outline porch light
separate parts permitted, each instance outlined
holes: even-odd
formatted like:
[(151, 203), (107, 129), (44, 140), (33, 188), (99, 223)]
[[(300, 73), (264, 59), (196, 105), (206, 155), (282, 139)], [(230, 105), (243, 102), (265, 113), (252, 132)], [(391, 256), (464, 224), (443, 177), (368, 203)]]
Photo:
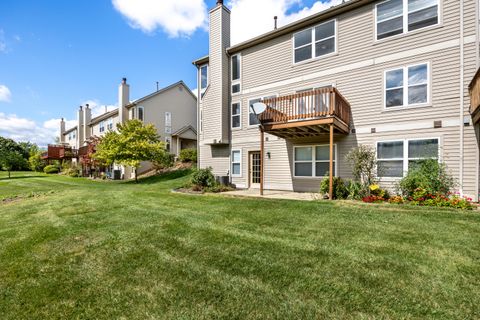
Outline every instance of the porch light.
[(271, 153), (269, 152), (267, 152), (267, 155), (268, 159), (271, 159)]

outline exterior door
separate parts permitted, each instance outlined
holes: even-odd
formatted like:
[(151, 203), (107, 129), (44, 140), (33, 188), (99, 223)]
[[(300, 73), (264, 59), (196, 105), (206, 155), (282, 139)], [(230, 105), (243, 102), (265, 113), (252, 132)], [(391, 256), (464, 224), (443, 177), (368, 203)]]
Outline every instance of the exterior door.
[(249, 184), (250, 188), (258, 188), (260, 187), (261, 167), (261, 156), (260, 151), (249, 152)]

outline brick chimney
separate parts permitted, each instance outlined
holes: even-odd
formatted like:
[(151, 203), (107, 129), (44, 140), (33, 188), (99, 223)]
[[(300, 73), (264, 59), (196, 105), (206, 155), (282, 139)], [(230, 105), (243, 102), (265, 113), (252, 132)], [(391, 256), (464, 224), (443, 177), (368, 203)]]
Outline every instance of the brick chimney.
[(126, 107), (129, 103), (129, 86), (127, 83), (127, 79), (123, 78), (121, 83), (119, 87), (119, 96), (118, 100), (119, 106), (119, 120), (122, 124), (123, 123), (128, 120), (128, 111)]

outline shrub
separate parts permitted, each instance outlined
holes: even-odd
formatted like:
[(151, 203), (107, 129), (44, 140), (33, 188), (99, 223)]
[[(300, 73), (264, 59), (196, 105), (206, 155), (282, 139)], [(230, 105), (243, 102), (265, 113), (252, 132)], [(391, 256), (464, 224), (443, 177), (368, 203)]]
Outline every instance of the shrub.
[(402, 196), (399, 196), (398, 195), (391, 197), (388, 201), (389, 203), (394, 204), (403, 204), (404, 202), (404, 200)]
[(388, 199), (390, 198), (390, 194), (389, 194), (388, 190), (380, 188), (381, 187), (377, 184), (374, 184), (369, 186), (370, 194), (373, 195), (377, 196), (381, 198)]
[(449, 193), (451, 189), (455, 187), (455, 183), (454, 179), (447, 171), (446, 165), (437, 161), (436, 159), (429, 159), (419, 162), (410, 168), (406, 176), (399, 182), (397, 187), (402, 195), (406, 197), (412, 197), (417, 189), (424, 189), (427, 194), (432, 194), (436, 195), (438, 194), (445, 195)]
[[(345, 184), (343, 180), (339, 177), (333, 177), (333, 198), (336, 199), (345, 199), (348, 197), (349, 193)], [(329, 177), (325, 176), (322, 180), (320, 186), (320, 193), (325, 194), (329, 193)]]
[(180, 161), (185, 163), (186, 162), (197, 162), (197, 149), (191, 148), (189, 149), (184, 149), (180, 151), (179, 158)]
[(375, 149), (373, 147), (366, 145), (361, 145), (349, 151), (349, 153), (346, 156), (346, 161), (350, 164), (353, 176), (355, 181), (360, 183), (364, 192), (369, 195), (369, 186), (376, 183), (376, 174), (375, 170), (377, 166), (377, 162)]
[(363, 202), (370, 203), (380, 203), (385, 202), (385, 199), (382, 197), (374, 195), (368, 195), (370, 196), (363, 197), (362, 200)]
[(360, 182), (352, 180), (351, 180), (346, 183), (347, 194), (348, 193), (347, 199), (354, 200), (359, 200), (366, 196), (366, 193)]
[(202, 189), (214, 187), (217, 183), (214, 176), (212, 172), (212, 168), (211, 167), (204, 169), (196, 169), (192, 175), (191, 182), (192, 185)]
[(155, 154), (154, 159), (152, 159), (152, 163), (156, 171), (160, 171), (160, 170), (173, 167), (174, 163), (174, 154), (162, 151)]
[(72, 177), (81, 177), (82, 175), (82, 173), (79, 167), (77, 166), (73, 166), (63, 171), (64, 174), (69, 176)]
[(48, 165), (46, 166), (45, 166), (43, 170), (44, 170), (44, 173), (49, 174), (56, 174), (60, 172), (60, 168), (58, 166), (54, 165)]
[(39, 151), (31, 155), (30, 156), (28, 162), (29, 162), (29, 166), (32, 171), (36, 171), (39, 172), (43, 171), (43, 170), (46, 165), (45, 161), (43, 160), (41, 156), (43, 154)]

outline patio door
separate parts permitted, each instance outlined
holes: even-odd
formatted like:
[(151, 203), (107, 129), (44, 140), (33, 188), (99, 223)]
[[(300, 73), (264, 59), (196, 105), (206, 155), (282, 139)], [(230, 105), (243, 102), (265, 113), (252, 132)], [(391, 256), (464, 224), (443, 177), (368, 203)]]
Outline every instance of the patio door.
[(254, 151), (249, 153), (249, 187), (252, 188), (260, 188), (261, 166), (261, 155), (260, 151)]

